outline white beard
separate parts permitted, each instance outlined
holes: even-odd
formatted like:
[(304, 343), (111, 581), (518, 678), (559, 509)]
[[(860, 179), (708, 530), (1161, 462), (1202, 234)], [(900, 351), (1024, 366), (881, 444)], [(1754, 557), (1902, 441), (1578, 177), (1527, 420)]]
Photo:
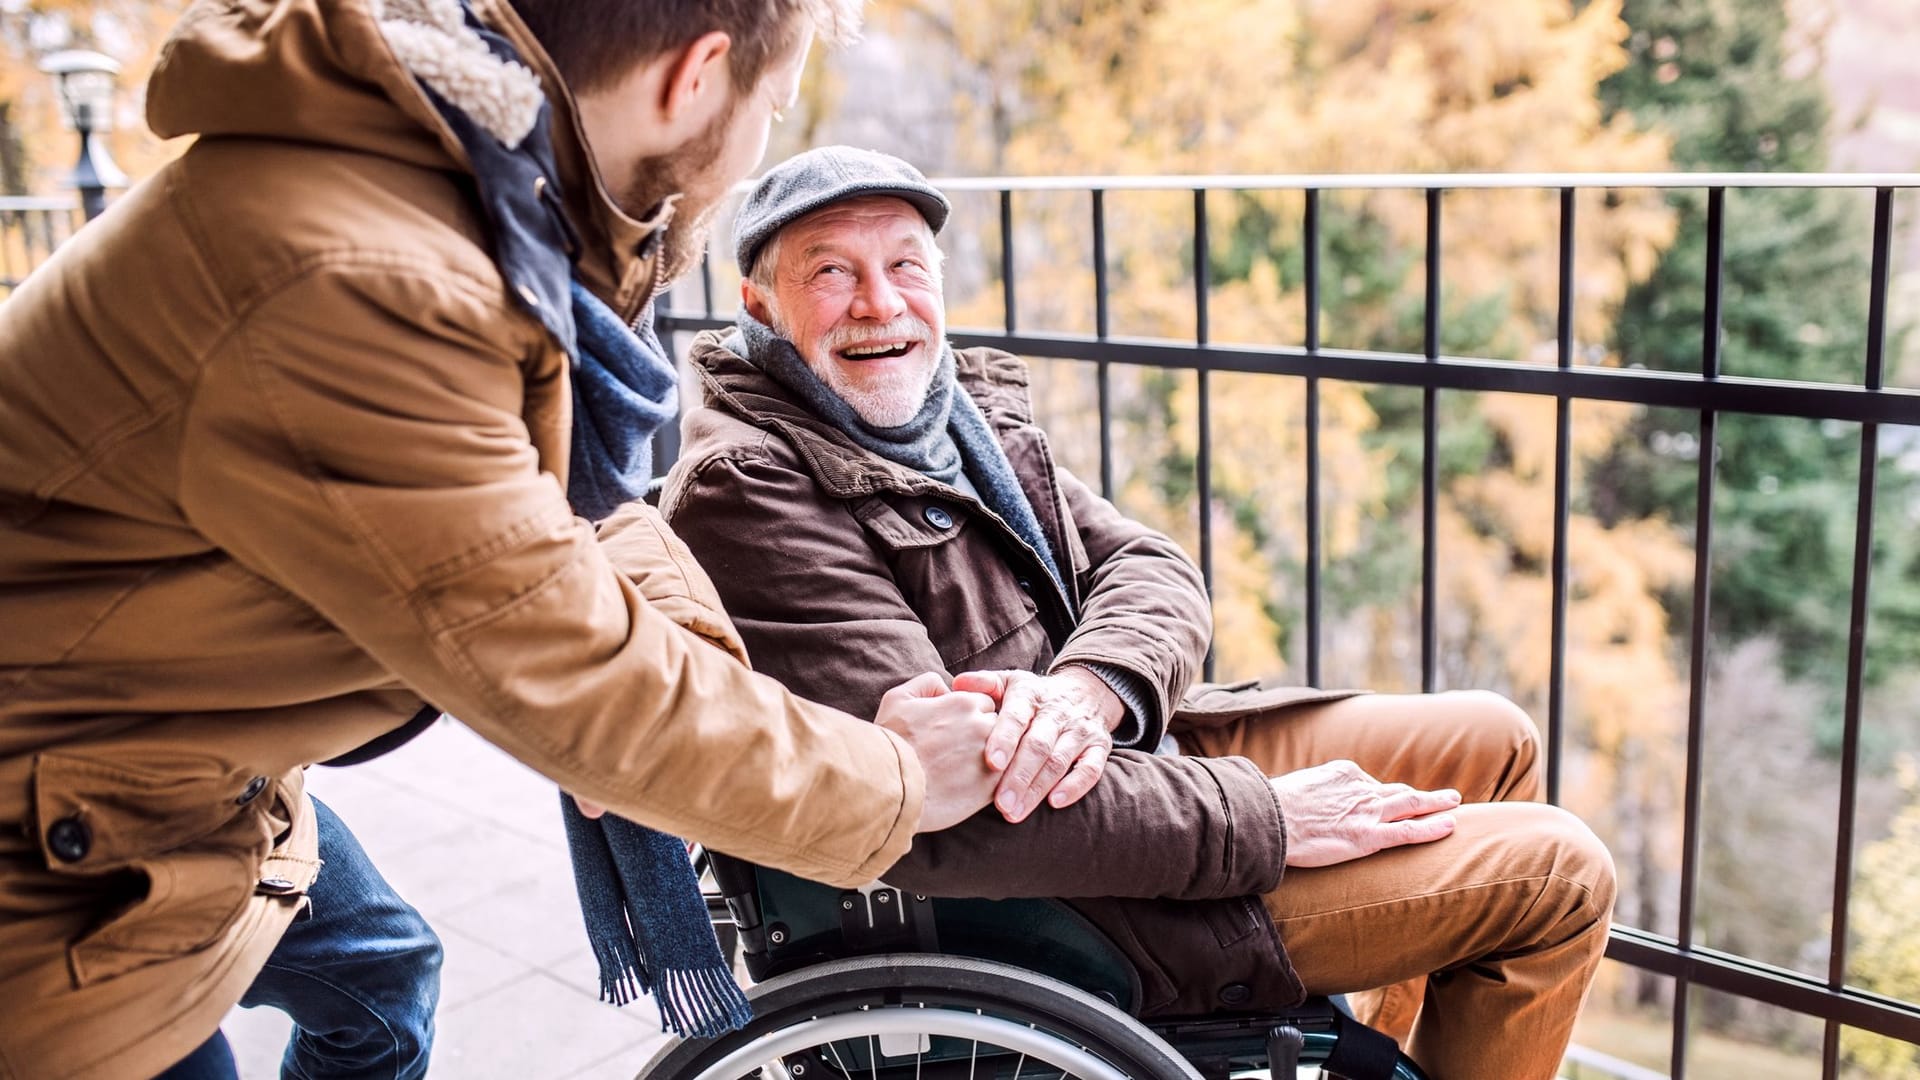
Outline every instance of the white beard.
[[(814, 373), (866, 423), (877, 428), (899, 427), (911, 420), (923, 407), (938, 364), (938, 351), (944, 339), (940, 328), (931, 327), (914, 316), (905, 315), (876, 330), (841, 330), (820, 341), (795, 344)], [(916, 338), (923, 342), (924, 362), (913, 368), (902, 368), (858, 379), (831, 355), (839, 349), (868, 340), (887, 337)], [(778, 336), (793, 340), (776, 315), (772, 326)]]

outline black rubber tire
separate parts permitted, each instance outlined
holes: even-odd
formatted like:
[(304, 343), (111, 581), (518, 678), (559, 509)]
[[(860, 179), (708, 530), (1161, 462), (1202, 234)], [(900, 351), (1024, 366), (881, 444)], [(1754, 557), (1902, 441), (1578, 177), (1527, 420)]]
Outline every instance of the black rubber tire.
[(638, 1074), (646, 1080), (688, 1080), (750, 1040), (810, 1018), (856, 1011), (864, 1007), (919, 1006), (973, 1011), (977, 1009), (1038, 1028), (1061, 1040), (1089, 1050), (1137, 1080), (1200, 1080), (1194, 1069), (1157, 1035), (1116, 1007), (1064, 983), (1016, 967), (966, 958), (926, 954), (891, 954), (825, 963), (775, 978), (749, 991), (756, 1016), (744, 1029), (713, 1039), (676, 1040), (660, 1050)]

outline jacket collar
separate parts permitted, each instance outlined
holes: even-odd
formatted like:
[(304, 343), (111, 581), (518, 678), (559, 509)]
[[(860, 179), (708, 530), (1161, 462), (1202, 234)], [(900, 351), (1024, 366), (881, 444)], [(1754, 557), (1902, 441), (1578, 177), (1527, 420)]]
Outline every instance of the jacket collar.
[(645, 220), (634, 219), (618, 207), (592, 160), (576, 103), (542, 47), (505, 0), (469, 0), (480, 20), (506, 37), (540, 80), (552, 111), (552, 138), (564, 207), (582, 242), (576, 269), (583, 284), (625, 320), (632, 321), (651, 298), (657, 285), (660, 241), (673, 216), (675, 198), (669, 198)]
[[(776, 430), (797, 450), (816, 482), (835, 498), (858, 498), (885, 491), (909, 494), (943, 493), (950, 490), (933, 479), (862, 449), (837, 428), (814, 413), (785, 388), (720, 343), (725, 332), (709, 330), (696, 336), (689, 358), (701, 381), (707, 403), (758, 427)], [(1003, 442), (1008, 431), (1032, 426), (1032, 413), (1026, 366), (1013, 355), (990, 349), (955, 350), (956, 381), (978, 405)]]

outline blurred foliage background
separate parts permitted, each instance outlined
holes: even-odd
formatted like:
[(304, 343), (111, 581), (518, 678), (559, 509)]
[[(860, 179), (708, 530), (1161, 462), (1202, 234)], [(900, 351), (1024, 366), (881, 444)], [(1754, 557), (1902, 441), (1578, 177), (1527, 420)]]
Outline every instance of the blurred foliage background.
[[(1904, 0), (884, 0), (871, 6), (866, 41), (811, 65), (801, 109), (776, 133), (774, 157), (820, 142), (849, 141), (902, 154), (935, 175), (1717, 171), (1813, 172), (1856, 164), (1909, 169), (1920, 160), (1920, 11)], [(1857, 425), (1728, 415), (1719, 424), (1706, 700), (1705, 816), (1696, 933), (1702, 943), (1824, 978), (1828, 961), (1841, 727), (1861, 438)], [(1621, 923), (1675, 933), (1700, 427), (1692, 413), (1585, 402), (1574, 404), (1564, 799), (1610, 843), (1622, 872)], [(1555, 416), (1552, 399), (1448, 392), (1439, 396), (1438, 687), (1492, 687), (1546, 718)], [(1920, 430), (1882, 430), (1849, 977), (1862, 987), (1920, 998), (1920, 789)], [(1323, 683), (1401, 690), (1419, 688), (1421, 396), (1418, 390), (1319, 380), (1324, 518)], [(1305, 387), (1300, 379), (1216, 373), (1210, 388), (1219, 676), (1304, 673)], [(1864, 374), (1871, 192), (1731, 192), (1725, 233), (1724, 370), (1732, 374), (1857, 385)], [(1575, 363), (1699, 371), (1706, 241), (1703, 191), (1583, 190), (1576, 203)], [(140, 86), (180, 0), (0, 0), (0, 193), (55, 191), (74, 150), (35, 59), (57, 47), (101, 48), (128, 66), (112, 150), (129, 175), (143, 176), (172, 154), (140, 125)], [(1558, 203), (1552, 191), (1453, 191), (1445, 197), (1441, 347), (1448, 354), (1555, 363)], [(1425, 217), (1421, 192), (1365, 191), (1322, 196), (1320, 326), (1324, 345), (1418, 353), (1423, 341)], [(1299, 192), (1216, 192), (1209, 200), (1210, 337), (1217, 343), (1301, 345), (1306, 328)], [(1197, 393), (1191, 373), (1113, 369), (1115, 501), (1197, 549)], [(1113, 333), (1190, 340), (1194, 332), (1191, 192), (1110, 193), (1106, 237)], [(1090, 334), (1094, 327), (1092, 240), (1085, 192), (1016, 196), (1014, 237), (1022, 328)], [(1723, 995), (1699, 995), (1690, 1013), (1702, 1075), (1802, 1076), (1820, 1044), (1818, 1023)], [(1583, 1023), (1580, 1041), (1655, 1069), (1667, 1066), (1672, 985), (1611, 964)], [(1001, 324), (998, 213), (993, 196), (961, 195), (948, 233), (950, 321), (959, 326)], [(1035, 394), (1060, 456), (1083, 477), (1099, 472), (1091, 367), (1038, 360)], [(1899, 204), (1890, 383), (1920, 388), (1920, 258), (1911, 192)], [(1913, 1076), (1916, 1047), (1847, 1032), (1849, 1075)]]

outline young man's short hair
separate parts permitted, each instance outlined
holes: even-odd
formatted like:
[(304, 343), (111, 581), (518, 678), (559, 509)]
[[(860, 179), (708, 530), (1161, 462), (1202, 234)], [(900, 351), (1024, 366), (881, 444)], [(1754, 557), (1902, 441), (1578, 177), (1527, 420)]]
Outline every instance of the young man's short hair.
[(511, 5), (546, 50), (571, 90), (577, 94), (600, 89), (646, 61), (680, 47), (709, 32), (722, 31), (731, 37), (730, 70), (736, 89), (756, 86), (770, 62), (790, 49), (801, 32), (809, 26), (825, 45), (846, 45), (857, 34), (863, 0), (553, 0), (510, 0)]

